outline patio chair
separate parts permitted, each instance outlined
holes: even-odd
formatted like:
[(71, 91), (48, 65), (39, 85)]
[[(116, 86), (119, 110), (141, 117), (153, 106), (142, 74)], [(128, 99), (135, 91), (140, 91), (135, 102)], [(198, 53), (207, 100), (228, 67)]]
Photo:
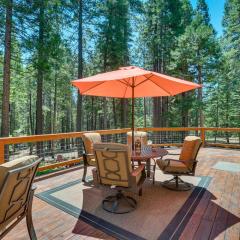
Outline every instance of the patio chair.
[[(134, 136), (135, 140), (138, 139), (140, 139), (142, 145), (147, 145), (147, 141), (148, 141), (147, 137), (147, 133), (142, 131), (134, 131)], [(127, 132), (127, 143), (130, 147), (132, 144), (132, 132)]]
[(178, 176), (194, 176), (197, 163), (196, 159), (200, 148), (202, 143), (201, 138), (199, 137), (191, 136), (187, 136), (184, 140), (182, 150), (180, 155), (179, 160), (173, 159), (159, 159), (157, 160), (157, 164), (164, 174), (169, 174), (174, 176), (172, 179), (167, 181), (163, 182), (163, 186), (169, 189), (179, 191), (185, 191), (189, 190), (194, 186), (190, 183), (185, 182)]
[(41, 160), (36, 156), (30, 156), (23, 157), (0, 165), (0, 230), (0, 240), (12, 229), (26, 216), (27, 227), (30, 238), (33, 240), (37, 239), (33, 225), (32, 218), (32, 202), (34, 194), (35, 187), (32, 186), (33, 180), (35, 176), (38, 166)]
[(102, 142), (101, 139), (101, 135), (98, 133), (94, 132), (90, 132), (88, 133), (84, 133), (82, 136), (83, 145), (84, 149), (83, 157), (84, 165), (84, 171), (83, 175), (82, 180), (84, 183), (86, 181), (86, 177), (87, 171), (88, 166), (96, 166), (95, 155), (94, 157), (93, 149), (93, 145), (94, 143), (98, 143)]
[(144, 165), (140, 165), (137, 169), (133, 170), (131, 164), (131, 159), (129, 153), (129, 148), (127, 145), (114, 143), (99, 143), (94, 145), (94, 150), (96, 158), (97, 168), (97, 181), (100, 185), (108, 186), (117, 190), (117, 194), (115, 195), (106, 197), (102, 202), (103, 209), (109, 212), (119, 214), (127, 213), (133, 211), (137, 205), (137, 201), (132, 197), (124, 195), (122, 191), (129, 191), (142, 195), (142, 185), (145, 179), (145, 174)]
[[(142, 147), (143, 146), (150, 145), (152, 144), (148, 144), (148, 141), (147, 132), (141, 131), (134, 131), (134, 134), (135, 142), (138, 138), (141, 142)], [(151, 160), (146, 162), (146, 168), (150, 169), (151, 167), (153, 174), (153, 185), (155, 182), (155, 177), (156, 163), (156, 159), (152, 158)], [(127, 132), (127, 143), (130, 147), (132, 144), (132, 132)], [(138, 163), (135, 164), (134, 162), (132, 163), (133, 167), (134, 167), (138, 165)], [(149, 175), (146, 177), (150, 177)]]

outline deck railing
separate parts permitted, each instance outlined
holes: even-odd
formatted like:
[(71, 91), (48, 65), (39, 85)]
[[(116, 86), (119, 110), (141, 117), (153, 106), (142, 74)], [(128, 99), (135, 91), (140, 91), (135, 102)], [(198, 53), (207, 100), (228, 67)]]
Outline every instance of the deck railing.
[[(83, 132), (74, 132), (70, 133), (48, 134), (42, 135), (24, 136), (18, 137), (0, 138), (0, 164), (20, 157), (26, 155), (36, 154), (40, 156), (44, 159), (39, 169), (39, 171), (69, 166), (80, 163), (82, 159), (83, 146), (81, 139)], [(147, 131), (149, 141), (159, 146), (181, 146), (186, 135), (195, 135), (200, 136), (203, 142), (203, 146), (221, 147), (240, 148), (240, 128), (200, 128), (196, 127), (184, 128), (135, 128), (139, 131)], [(125, 129), (103, 130), (94, 131), (101, 134), (103, 142), (112, 142), (125, 143), (127, 142), (126, 133), (132, 129), (126, 127)]]

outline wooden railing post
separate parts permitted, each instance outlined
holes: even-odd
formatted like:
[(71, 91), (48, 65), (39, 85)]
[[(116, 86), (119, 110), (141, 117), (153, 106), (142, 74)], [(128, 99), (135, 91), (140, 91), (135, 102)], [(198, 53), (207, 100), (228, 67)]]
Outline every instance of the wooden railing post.
[(4, 154), (5, 150), (5, 146), (4, 143), (0, 142), (0, 164), (3, 164), (5, 161), (5, 156), (4, 158), (5, 152)]
[(201, 128), (200, 132), (200, 136), (202, 141), (202, 147), (206, 146), (205, 145), (205, 128)]

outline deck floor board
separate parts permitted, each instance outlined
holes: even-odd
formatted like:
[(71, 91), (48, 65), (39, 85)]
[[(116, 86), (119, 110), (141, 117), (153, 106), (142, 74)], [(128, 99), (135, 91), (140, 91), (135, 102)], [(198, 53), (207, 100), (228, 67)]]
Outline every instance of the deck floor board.
[[(240, 224), (239, 220), (240, 216), (240, 173), (218, 170), (211, 168), (219, 161), (223, 161), (235, 163), (240, 163), (240, 150), (209, 148), (202, 148), (198, 158), (199, 162), (196, 171), (196, 175), (213, 177), (211, 182), (181, 235), (180, 240), (211, 239), (219, 239), (240, 240)], [(39, 240), (49, 240), (53, 239), (76, 240), (82, 239), (86, 240), (95, 239), (105, 239), (110, 240), (114, 238), (82, 221), (54, 207), (35, 197), (34, 196), (33, 207), (33, 220), (36, 232)], [(37, 186), (37, 192), (41, 192), (81, 178), (82, 170), (81, 169), (35, 182)], [(25, 222), (23, 219), (3, 240), (24, 240), (29, 239)]]

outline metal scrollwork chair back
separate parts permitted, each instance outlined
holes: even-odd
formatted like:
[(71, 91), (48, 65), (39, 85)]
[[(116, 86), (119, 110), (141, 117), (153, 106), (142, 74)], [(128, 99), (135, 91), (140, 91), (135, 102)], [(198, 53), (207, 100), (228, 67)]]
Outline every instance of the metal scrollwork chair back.
[(31, 239), (37, 239), (33, 225), (32, 218), (32, 202), (35, 188), (32, 185), (38, 166), (41, 160), (36, 156), (27, 156), (8, 162), (4, 164), (0, 165), (0, 207), (1, 205), (0, 214), (0, 239), (2, 238), (15, 226), (25, 217), (26, 217), (28, 231)]

